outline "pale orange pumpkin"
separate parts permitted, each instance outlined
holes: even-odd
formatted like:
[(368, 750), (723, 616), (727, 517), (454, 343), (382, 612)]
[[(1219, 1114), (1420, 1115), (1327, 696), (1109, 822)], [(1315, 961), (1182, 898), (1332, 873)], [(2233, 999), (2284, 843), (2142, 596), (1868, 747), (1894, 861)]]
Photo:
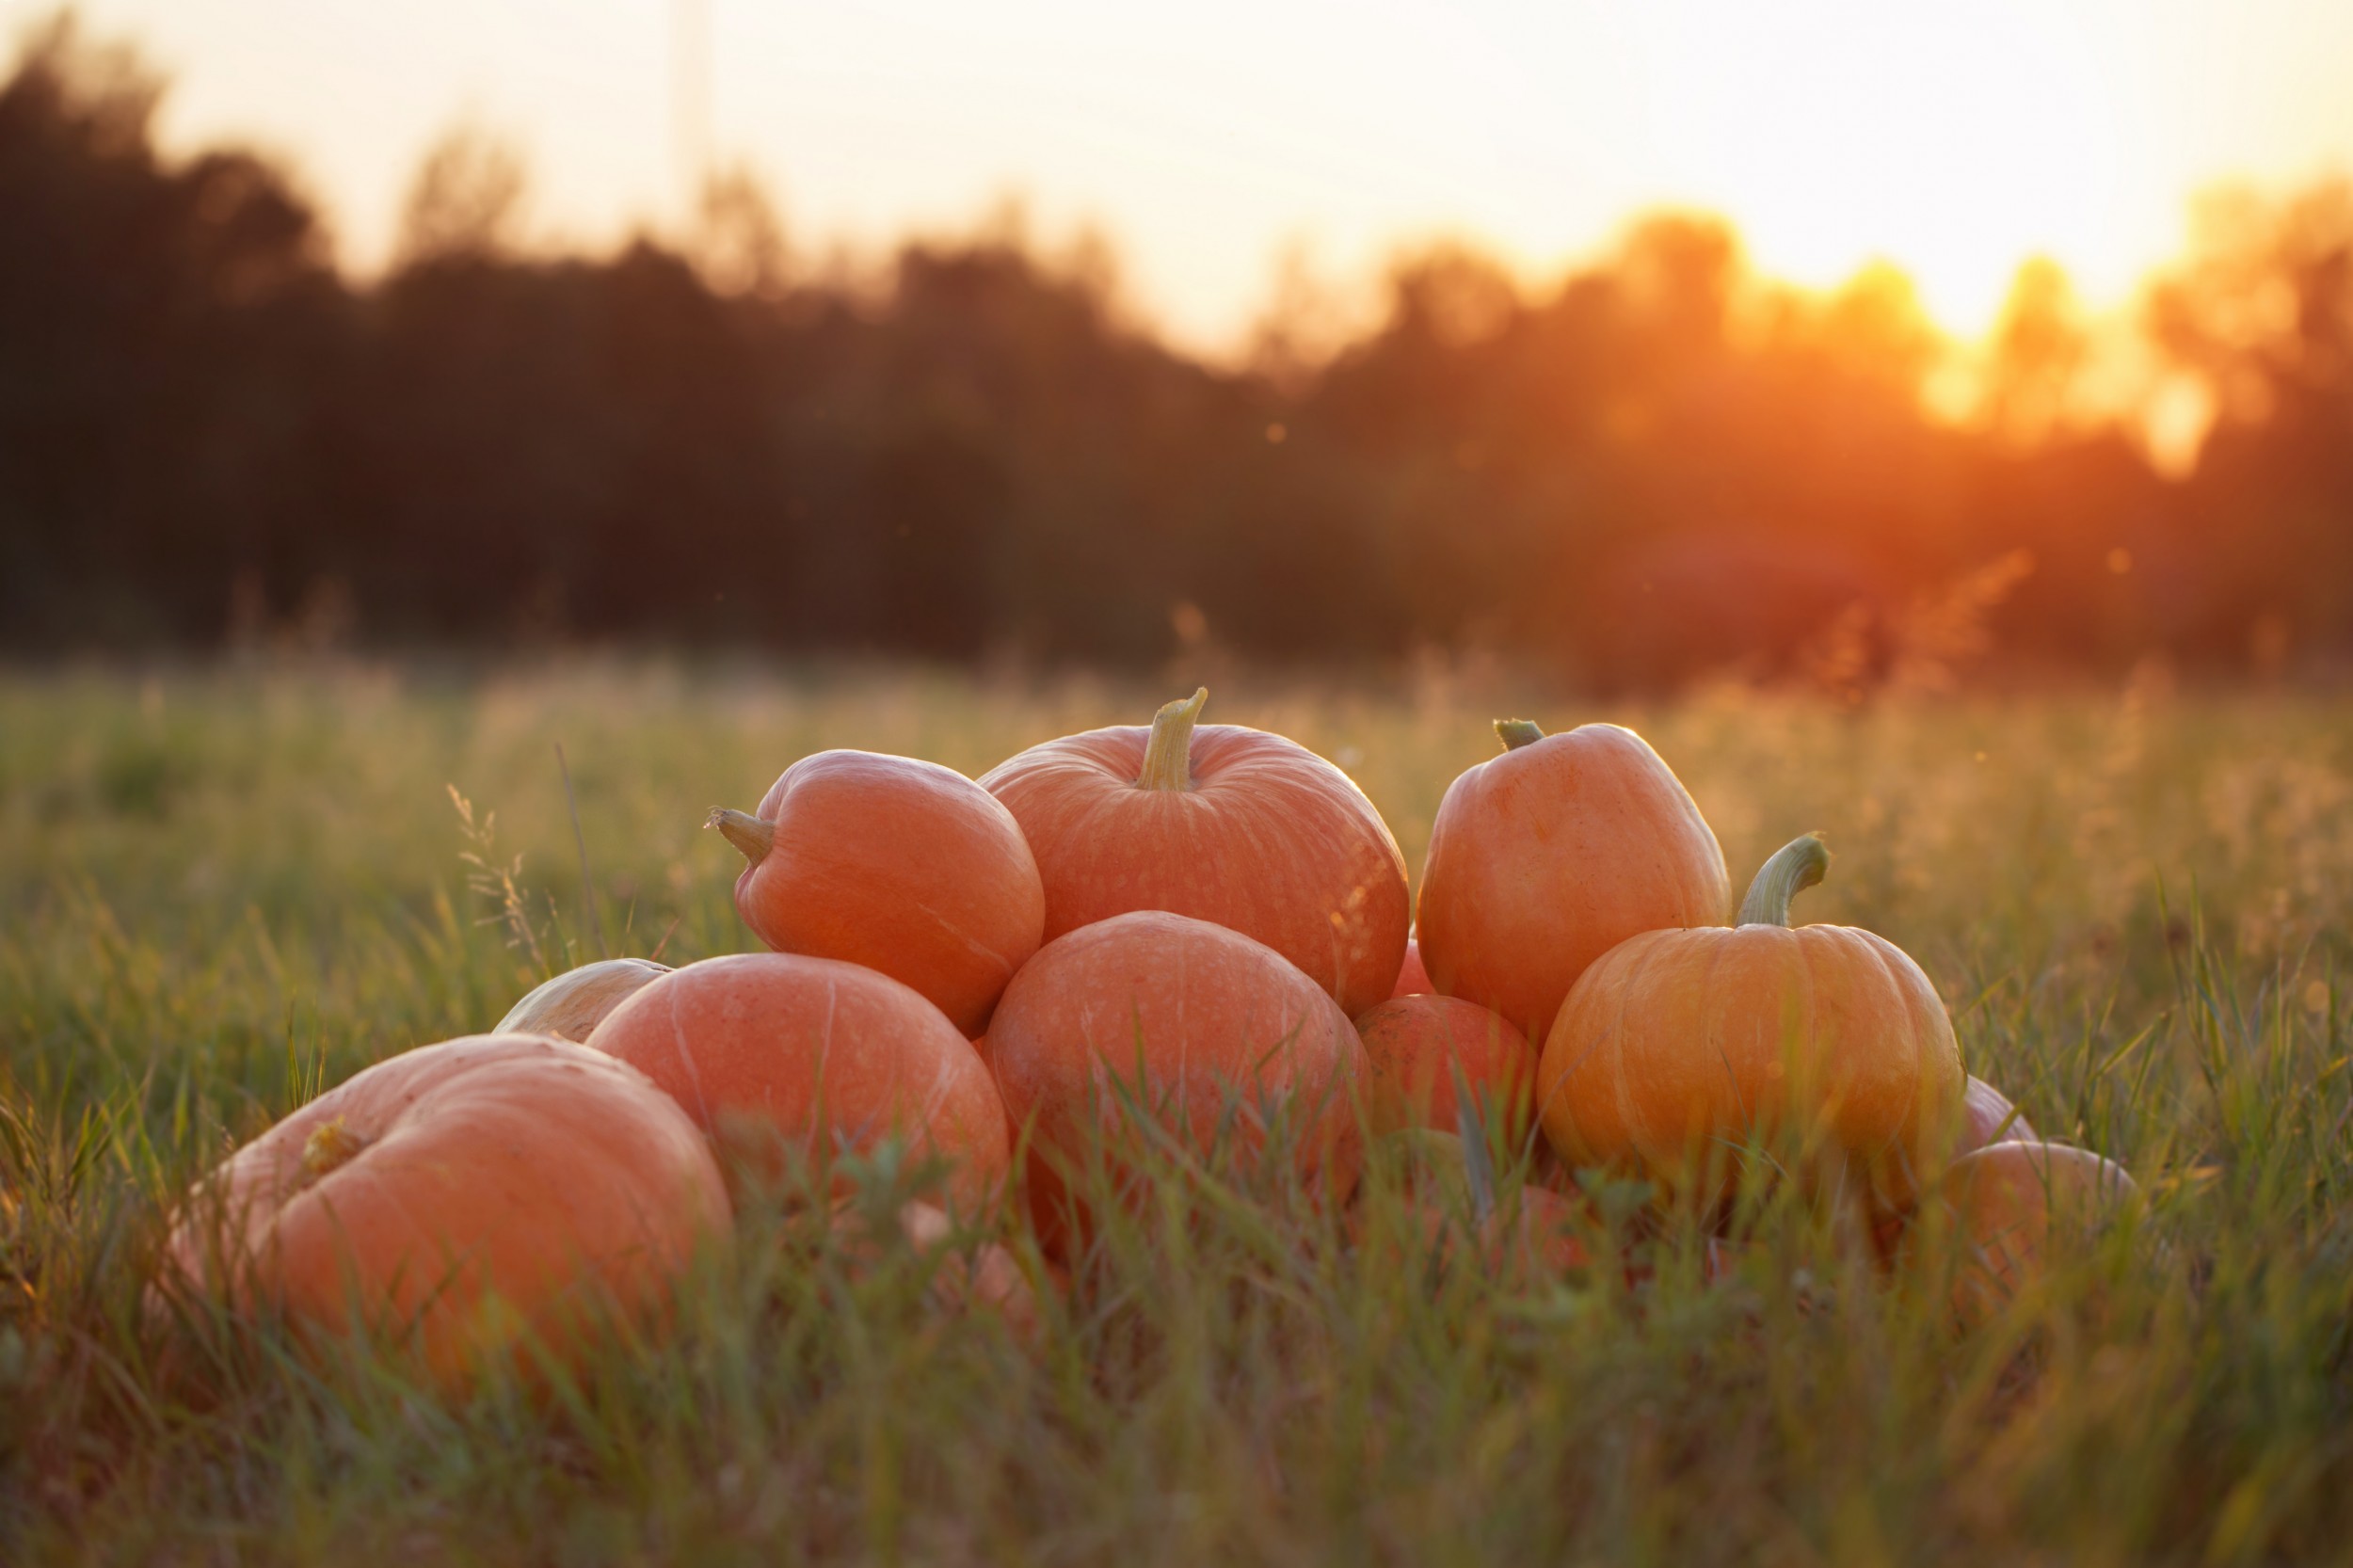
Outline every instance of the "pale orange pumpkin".
[(492, 1030), (493, 1033), (536, 1033), (582, 1043), (606, 1015), (641, 986), (670, 970), (669, 967), (645, 959), (622, 958), (588, 963), (554, 976), (527, 993)]
[(1526, 720), (1497, 722), (1506, 751), (1456, 777), (1433, 818), (1416, 926), (1419, 952), (1436, 990), (1489, 1006), (1534, 1039), (1543, 1039), (1570, 989), (1588, 966), (1623, 940), (1652, 929), (1721, 926), (1730, 903), (1729, 883), (1718, 841), (1680, 782), (1641, 736), (1613, 725), (1589, 725), (1551, 737)]
[(1344, 1015), (1316, 983), (1272, 949), (1232, 930), (1180, 915), (1149, 910), (1115, 916), (1050, 941), (1009, 986), (990, 1030), (990, 1061), (1008, 1115), (1030, 1138), (1027, 1176), (1032, 1216), (1048, 1249), (1066, 1254), (1084, 1234), (1089, 1218), (1064, 1187), (1064, 1173), (1085, 1168), (1100, 1147), (1116, 1174), (1125, 1164), (1128, 1103), (1200, 1152), (1209, 1152), (1221, 1128), (1230, 1125), (1245, 1165), (1262, 1151), (1272, 1117), (1283, 1114), (1302, 1180), (1326, 1195), (1343, 1199), (1354, 1182), (1360, 1150), (1353, 1096), (1363, 1074), (1361, 1043)]
[(1371, 803), (1338, 768), (1285, 737), (1240, 727), (1196, 725), (1207, 692), (1162, 708), (1151, 726), (1105, 728), (1042, 743), (999, 765), (980, 781), (1010, 808), (1028, 839), (1045, 881), (1047, 940), (1122, 913), (1158, 909), (1212, 921), (1267, 944), (1316, 981), (1351, 1016), (1390, 995), (1408, 933), (1410, 899), (1402, 856)]
[(1944, 1175), (1929, 1201), (1939, 1210), (1931, 1223), (1945, 1225), (1961, 1252), (1950, 1298), (1953, 1314), (1962, 1326), (1979, 1326), (2059, 1265), (2087, 1257), (2102, 1233), (2140, 1201), (2139, 1188), (2121, 1166), (2087, 1150), (2057, 1144), (2014, 1140), (1987, 1145), (1957, 1160)]
[(736, 904), (746, 924), (774, 951), (857, 963), (909, 984), (941, 1009), (966, 1036), (980, 1033), (1005, 984), (1043, 940), (1046, 903), (1036, 863), (1019, 827), (995, 796), (957, 772), (928, 760), (838, 749), (806, 757), (785, 771), (752, 814), (719, 808), (709, 820), (748, 860), (736, 885)]
[(1856, 1166), (1875, 1189), (1901, 1191), (1935, 1150), (1965, 1087), (1950, 1019), (1927, 978), (1903, 952), (1868, 931), (1826, 925), (1788, 928), (1790, 896), (1820, 880), (1829, 858), (1818, 838), (1808, 835), (1772, 856), (1751, 888), (1737, 927), (1651, 931), (1625, 940), (1588, 968), (1563, 1004), (1540, 1055), (1537, 1096), (1545, 1131), (1557, 1149), (1575, 1161), (1634, 1167), (1675, 1190), (1711, 1195), (1732, 1179), (1727, 1152), (1753, 1140), (1794, 1145), (1829, 1176)]
[(969, 1043), (936, 1007), (905, 984), (875, 971), (838, 960), (774, 953), (725, 956), (685, 966), (642, 988), (599, 1025), (588, 1044), (643, 1071), (719, 1143), (731, 1171), (773, 1178), (795, 1157), (822, 1170), (839, 1150), (870, 1151), (890, 1139), (949, 1162), (947, 1199), (968, 1215), (980, 1211), (1002, 1187), (1010, 1162), (1004, 1112), (988, 1072)]
[(308, 1337), (362, 1327), (403, 1340), (443, 1385), (460, 1385), (528, 1336), (541, 1352), (576, 1360), (601, 1312), (642, 1324), (660, 1316), (699, 1238), (729, 1225), (729, 1200), (704, 1138), (673, 1100), (630, 1066), (584, 1047), (536, 1035), (485, 1035), (418, 1048), (377, 1064), (293, 1112), (236, 1153), (190, 1197), (167, 1245), (167, 1267), (183, 1286), (226, 1288), (239, 1304), (268, 1304)]
[(1459, 1133), (1465, 1117), (1457, 1084), (1476, 1097), (1481, 1125), (1498, 1131), (1505, 1147), (1516, 1147), (1530, 1125), (1536, 1053), (1524, 1035), (1493, 1011), (1461, 999), (1437, 996), (1408, 996), (1379, 1003), (1355, 1020), (1369, 1069), (1365, 1094), (1368, 1123), (1376, 1134), (1420, 1127)]

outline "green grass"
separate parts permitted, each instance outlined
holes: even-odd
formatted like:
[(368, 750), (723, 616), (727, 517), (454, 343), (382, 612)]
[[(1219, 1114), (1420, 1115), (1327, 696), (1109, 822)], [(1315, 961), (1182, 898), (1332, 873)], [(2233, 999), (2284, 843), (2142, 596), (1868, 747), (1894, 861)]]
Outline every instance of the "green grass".
[[(139, 1307), (168, 1202), (223, 1152), (312, 1094), (405, 1047), (488, 1028), (545, 969), (610, 950), (682, 960), (750, 946), (728, 901), (736, 856), (699, 825), (712, 804), (748, 805), (792, 758), (828, 744), (921, 754), (974, 773), (1038, 738), (1148, 714), (1166, 691), (1077, 681), (1040, 686), (887, 671), (758, 672), (631, 664), (469, 672), (413, 667), (0, 675), (0, 1560), (961, 1561), (2217, 1562), (2353, 1560), (2353, 1087), (2345, 1041), (2353, 908), (2353, 701), (2281, 692), (2175, 693), (2152, 677), (2118, 692), (1834, 709), (1729, 688), (1661, 707), (1567, 707), (1433, 669), (1395, 689), (1223, 680), (1207, 717), (1286, 730), (1350, 769), (1417, 861), (1445, 783), (1491, 750), (1496, 712), (1634, 723), (1685, 778), (1723, 841), (1737, 882), (1796, 832), (1823, 829), (1837, 859), (1798, 918), (1868, 924), (1919, 957), (1949, 1001), (1970, 1067), (2008, 1090), (2041, 1129), (2119, 1158), (2152, 1194), (2151, 1218), (1976, 1336), (1948, 1331), (1929, 1263), (1888, 1279), (1787, 1193), (1758, 1204), (1736, 1278), (1708, 1285), (1689, 1226), (1645, 1224), (1623, 1187), (1603, 1191), (1594, 1269), (1554, 1278), (1433, 1272), (1384, 1234), (1395, 1194), (1375, 1183), (1373, 1245), (1229, 1165), (1165, 1178), (1167, 1213), (1121, 1224), (1032, 1349), (993, 1318), (937, 1311), (920, 1256), (853, 1256), (807, 1217), (755, 1205), (733, 1250), (706, 1259), (666, 1336), (617, 1343), (578, 1381), (536, 1400), (501, 1382), (451, 1408), (368, 1352), (306, 1365), (275, 1328), (217, 1319), (160, 1332)], [(461, 854), (515, 872), (533, 952)], [(585, 897), (556, 744), (568, 759), (593, 880)], [(1629, 1290), (1611, 1249), (1657, 1268)]]

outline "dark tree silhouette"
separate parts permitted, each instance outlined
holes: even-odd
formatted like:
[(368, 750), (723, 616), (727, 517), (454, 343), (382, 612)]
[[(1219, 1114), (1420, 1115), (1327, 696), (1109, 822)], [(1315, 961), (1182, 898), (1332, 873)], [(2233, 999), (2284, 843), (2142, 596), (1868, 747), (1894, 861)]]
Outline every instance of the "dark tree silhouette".
[(332, 608), (373, 641), (505, 647), (547, 638), (1149, 663), (1188, 638), (1266, 659), (1343, 662), (1479, 644), (1591, 685), (1662, 685), (1730, 665), (1855, 690), (1876, 679), (1923, 680), (1992, 646), (2021, 661), (2114, 668), (2154, 649), (2221, 667), (2353, 653), (2353, 186), (2217, 200), (2197, 246), (2150, 291), (2146, 346), (2213, 398), (2219, 419), (2194, 474), (2165, 477), (2126, 431), (2080, 407), (2089, 329), (2056, 265), (2025, 266), (1983, 362), (1983, 417), (1957, 422), (1928, 411), (1929, 380), (1953, 361), (1900, 273), (1878, 266), (1822, 297), (1757, 277), (1724, 222), (1684, 213), (1642, 219), (1606, 256), (1532, 288), (1461, 245), (1402, 258), (1377, 322), (1323, 360), (1302, 349), (1331, 335), (1298, 268), (1251, 371), (1214, 368), (1169, 349), (1120, 312), (1102, 252), (1048, 263), (1013, 227), (900, 250), (886, 276), (842, 280), (796, 270), (780, 218), (746, 174), (715, 183), (690, 254), (643, 237), (600, 256), (536, 251), (516, 227), (529, 194), (520, 161), (472, 131), (439, 143), (420, 166), (392, 272), (362, 286), (338, 276), (317, 217), (282, 171), (233, 149), (168, 160), (149, 136), (160, 82), (62, 19), (35, 31), (0, 93), (0, 644), (18, 652), (216, 644), (234, 629)]

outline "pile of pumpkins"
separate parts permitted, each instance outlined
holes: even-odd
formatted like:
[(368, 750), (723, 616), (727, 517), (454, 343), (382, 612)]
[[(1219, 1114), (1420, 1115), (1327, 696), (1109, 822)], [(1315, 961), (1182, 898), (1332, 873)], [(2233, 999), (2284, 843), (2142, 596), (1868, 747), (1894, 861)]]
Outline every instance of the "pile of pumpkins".
[[(561, 974), (527, 996), (494, 1032), (406, 1050), (321, 1096), (244, 1147), (188, 1197), (165, 1254), (173, 1281), (273, 1309), (312, 1337), (364, 1320), (413, 1343), (435, 1374), (454, 1379), (522, 1334), (562, 1355), (600, 1315), (659, 1316), (700, 1240), (729, 1225), (745, 1183), (832, 1161), (889, 1149), (912, 1152), (941, 1179), (896, 1218), (919, 1246), (980, 1226), (1028, 1223), (1047, 1260), (1080, 1260), (1096, 1224), (1086, 1195), (1135, 1192), (1134, 1144), (1155, 1127), (1179, 1150), (1289, 1160), (1316, 1202), (1345, 1206), (1369, 1157), (1400, 1141), (1532, 1149), (1535, 1174), (1483, 1243), (1534, 1268), (1576, 1265), (1580, 1168), (1642, 1177), (1660, 1201), (1717, 1211), (1761, 1166), (1852, 1213), (1891, 1254), (1914, 1214), (1932, 1211), (1977, 1252), (1953, 1305), (1979, 1320), (2041, 1269), (2051, 1227), (2112, 1211), (2133, 1188), (2121, 1170), (2089, 1152), (2041, 1142), (1997, 1090), (1964, 1074), (1947, 1014), (1916, 964), (1869, 931), (1788, 923), (1791, 897), (1825, 872), (1822, 840), (1801, 837), (1766, 862), (1729, 925), (1730, 888), (1719, 843), (1681, 783), (1641, 736), (1607, 724), (1549, 736), (1524, 720), (1497, 723), (1504, 750), (1454, 780), (1433, 821), (1416, 924), (1402, 855), (1371, 803), (1337, 767), (1282, 735), (1199, 722), (1205, 691), (1153, 719), (1044, 742), (974, 780), (933, 761), (837, 749), (792, 764), (752, 812), (715, 810), (710, 821), (745, 857), (734, 902), (768, 951), (681, 966), (614, 960)], [(1024, 1318), (1032, 1281), (994, 1245), (963, 1262), (968, 1291)]]

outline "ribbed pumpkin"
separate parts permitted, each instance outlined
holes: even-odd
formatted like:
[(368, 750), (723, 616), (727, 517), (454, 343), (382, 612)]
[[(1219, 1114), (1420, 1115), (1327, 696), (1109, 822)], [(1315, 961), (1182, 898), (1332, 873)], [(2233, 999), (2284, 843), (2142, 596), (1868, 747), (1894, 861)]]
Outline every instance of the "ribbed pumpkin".
[(1945, 1173), (1919, 1224), (1945, 1226), (1961, 1253), (1951, 1292), (1952, 1310), (1962, 1326), (1980, 1325), (2057, 1265), (2087, 1256), (2102, 1230), (2121, 1218), (2139, 1198), (2139, 1188), (2121, 1166), (2087, 1150), (2057, 1144), (2017, 1141), (1993, 1144), (1961, 1157)]
[(1002, 1185), (1011, 1162), (1003, 1110), (988, 1073), (969, 1043), (936, 1006), (904, 984), (849, 962), (788, 954), (744, 954), (691, 963), (644, 987), (605, 1019), (587, 1043), (643, 1071), (719, 1143), (731, 1167), (775, 1176), (793, 1153), (821, 1168), (838, 1148), (865, 1152), (894, 1137), (952, 1162), (947, 1195), (967, 1214), (977, 1212)]
[(1327, 1195), (1343, 1198), (1355, 1182), (1359, 1152), (1354, 1092), (1362, 1075), (1362, 1048), (1349, 1021), (1317, 984), (1273, 949), (1226, 928), (1184, 916), (1156, 911), (1117, 915), (1050, 941), (1009, 986), (990, 1031), (990, 1061), (1008, 1115), (1031, 1139), (1027, 1175), (1032, 1215), (1048, 1248), (1066, 1253), (1087, 1222), (1071, 1208), (1060, 1171), (1086, 1169), (1096, 1149), (1105, 1149), (1116, 1174), (1123, 1144), (1136, 1135), (1126, 1107), (1130, 1102), (1198, 1150), (1207, 1151), (1229, 1117), (1246, 1160), (1263, 1146), (1270, 1114), (1283, 1113), (1302, 1177)]
[(1408, 928), (1410, 898), (1401, 854), (1373, 806), (1339, 769), (1289, 739), (1242, 727), (1196, 725), (1207, 691), (1162, 708), (1151, 727), (1107, 728), (1045, 743), (1006, 760), (980, 780), (1009, 808), (1029, 840), (1045, 881), (1047, 940), (1125, 912), (1161, 909), (1221, 924), (1267, 944), (1314, 979), (1351, 1016), (1388, 996), (1397, 977)]
[(1462, 999), (1424, 995), (1396, 998), (1369, 1009), (1355, 1021), (1369, 1069), (1365, 1094), (1368, 1126), (1378, 1134), (1419, 1127), (1458, 1133), (1463, 1122), (1457, 1081), (1479, 1101), (1482, 1125), (1499, 1130), (1507, 1146), (1516, 1144), (1529, 1127), (1537, 1054), (1524, 1035), (1493, 1011)]
[(488, 1035), (421, 1047), (376, 1064), (295, 1112), (238, 1151), (190, 1197), (167, 1245), (167, 1265), (185, 1286), (224, 1286), (240, 1304), (270, 1304), (305, 1335), (333, 1335), (358, 1324), (405, 1339), (443, 1385), (458, 1385), (528, 1335), (541, 1350), (576, 1358), (599, 1312), (643, 1323), (659, 1316), (699, 1236), (729, 1225), (729, 1200), (705, 1140), (674, 1101), (629, 1066), (584, 1047), (534, 1035)]
[(624, 958), (593, 962), (554, 976), (526, 994), (495, 1027), (492, 1033), (536, 1033), (582, 1043), (606, 1015), (636, 990), (661, 975), (671, 972), (669, 967), (643, 959)]
[(1417, 938), (1409, 936), (1401, 965), (1391, 991), (1391, 999), (1410, 996), (1433, 994), (1434, 988), (1420, 954)]
[(1007, 982), (1042, 942), (1046, 904), (1035, 859), (1013, 818), (991, 793), (952, 769), (922, 760), (836, 749), (806, 757), (785, 771), (752, 814), (719, 808), (709, 819), (747, 858), (734, 895), (744, 922), (774, 951), (857, 963), (909, 984), (939, 1007), (967, 1037), (981, 1032)]
[(1594, 724), (1551, 737), (1525, 719), (1497, 722), (1505, 753), (1467, 770), (1449, 785), (1433, 820), (1416, 924), (1419, 952), (1437, 991), (1490, 1006), (1534, 1039), (1542, 1039), (1573, 984), (1593, 962), (1626, 937), (1656, 929), (1721, 926), (1730, 903), (1729, 883), (1718, 841), (1680, 782), (1642, 738), (1621, 727)]
[(1826, 925), (1788, 928), (1791, 895), (1820, 881), (1829, 857), (1818, 838), (1808, 835), (1772, 856), (1751, 887), (1737, 927), (1649, 932), (1625, 940), (1587, 969), (1566, 1000), (1542, 1049), (1537, 1090), (1545, 1128), (1555, 1147), (1572, 1160), (1640, 1168), (1676, 1191), (1701, 1189), (1707, 1171), (1726, 1181), (1725, 1151), (1754, 1138), (1796, 1141), (1830, 1167), (1858, 1164), (1875, 1187), (1902, 1189), (1945, 1130), (1965, 1085), (1950, 1021), (1928, 979), (1903, 952), (1867, 930)]

